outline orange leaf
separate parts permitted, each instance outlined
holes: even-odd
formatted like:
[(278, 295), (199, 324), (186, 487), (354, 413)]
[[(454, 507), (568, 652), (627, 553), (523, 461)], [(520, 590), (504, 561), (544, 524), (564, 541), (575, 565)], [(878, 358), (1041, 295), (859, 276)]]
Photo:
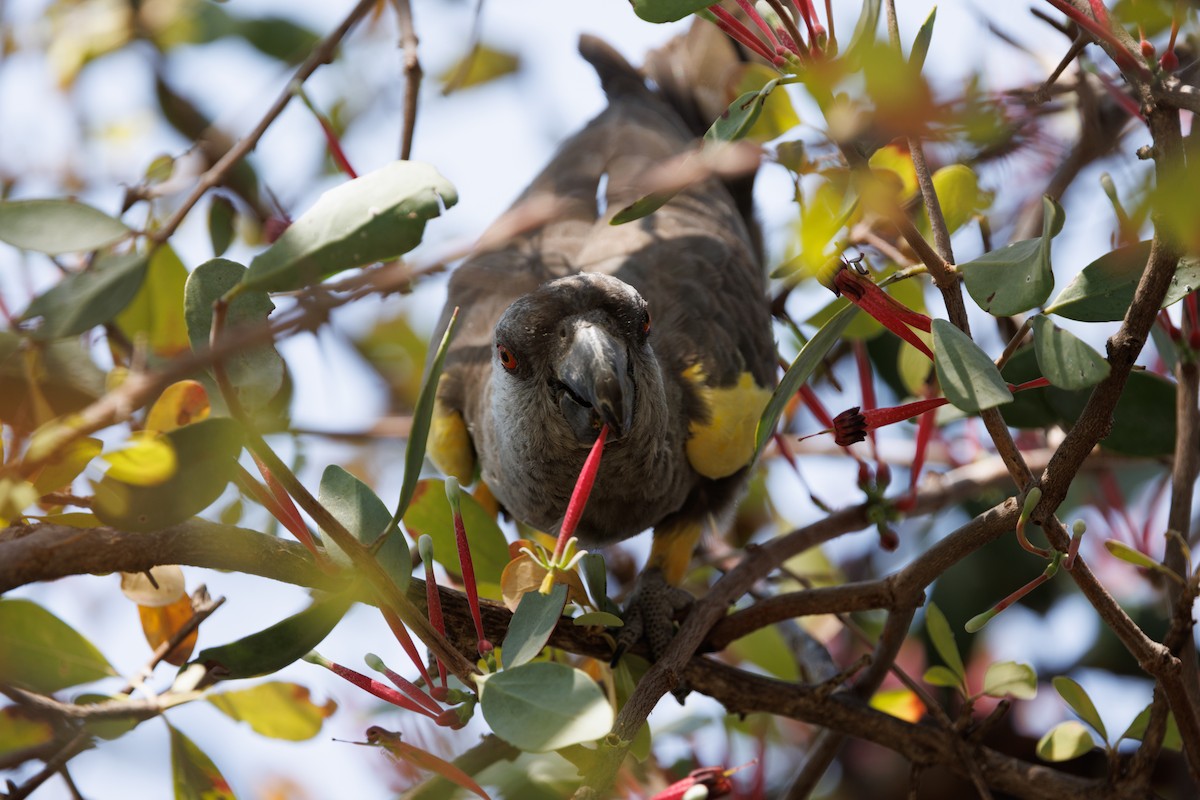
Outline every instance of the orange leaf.
[[(510, 610), (515, 611), (522, 595), (528, 592), (539, 590), (547, 573), (546, 568), (526, 554), (522, 552), (506, 566), (501, 575), (501, 590), (504, 603)], [(587, 604), (587, 596), (578, 573), (574, 571), (566, 572), (558, 571), (554, 581), (568, 586), (568, 602), (574, 602), (582, 605)]]
[[(150, 646), (155, 649), (175, 635), (193, 617), (193, 608), (189, 597), (185, 595), (170, 605), (155, 607), (139, 605), (138, 609), (144, 633)], [(185, 637), (164, 659), (177, 667), (185, 664), (191, 655), (197, 640), (198, 627)]]

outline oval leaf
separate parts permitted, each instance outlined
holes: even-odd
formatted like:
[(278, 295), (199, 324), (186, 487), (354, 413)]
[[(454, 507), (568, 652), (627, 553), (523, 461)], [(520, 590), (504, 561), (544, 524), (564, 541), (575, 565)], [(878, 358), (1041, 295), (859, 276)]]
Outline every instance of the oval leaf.
[(547, 662), (538, 662), (492, 674), (478, 681), (480, 688), (480, 704), (483, 716), (496, 734), (516, 747), (529, 752), (546, 752), (575, 744), (593, 741), (607, 734), (614, 720), (613, 710), (600, 687), (582, 671), (562, 664)]
[(432, 166), (420, 162), (396, 161), (368, 174), (340, 185), (324, 193), (310, 209), (287, 228), (269, 249), (253, 260), (243, 282), (245, 288), (264, 291), (287, 291), (302, 288), (343, 270), (397, 257), (409, 251), (420, 242), (426, 222), (457, 202), (456, 190)]
[(112, 676), (116, 674), (105, 658), (90, 642), (68, 625), (37, 604), (23, 599), (0, 600), (0, 682), (47, 694), (72, 686)]
[(654, 23), (672, 22), (679, 20), (688, 15), (705, 8), (712, 4), (711, 0), (631, 0), (635, 14), (646, 21)]
[(385, 730), (377, 726), (373, 726), (367, 730), (368, 741), (381, 747), (393, 758), (405, 761), (422, 769), (430, 771), (486, 800), (490, 800), (490, 796), (465, 772), (456, 765), (417, 747), (402, 741), (400, 733)]
[(293, 683), (281, 682), (269, 682), (247, 689), (209, 695), (206, 699), (220, 711), (234, 720), (246, 722), (258, 734), (272, 738), (294, 741), (309, 740), (319, 733), (323, 723), (338, 707), (331, 699), (323, 705), (315, 705), (307, 688)]
[(572, 619), (573, 624), (580, 627), (601, 626), (608, 628), (613, 628), (622, 627), (624, 623), (623, 619), (615, 614), (605, 611), (594, 611), (582, 614)]
[(1096, 384), (1108, 376), (1111, 366), (1098, 352), (1069, 332), (1058, 328), (1047, 316), (1039, 315), (1033, 319), (1034, 345), (1036, 358), (1043, 375), (1054, 385), (1067, 390), (1083, 389)]
[[(213, 303), (241, 282), (247, 271), (241, 264), (223, 259), (213, 259), (198, 266), (188, 277), (185, 287), (185, 315), (188, 333), (193, 349), (199, 350), (208, 346), (211, 333)], [(278, 395), (285, 382), (285, 364), (273, 345), (268, 343), (240, 349), (224, 360), (225, 368), (230, 381), (236, 388), (240, 401), (249, 409), (260, 409)], [(264, 324), (275, 307), (265, 292), (241, 291), (230, 303), (226, 313), (225, 330), (228, 335), (236, 336), (238, 327)]]
[(229, 785), (209, 757), (189, 739), (173, 727), (168, 725), (170, 733), (172, 770), (175, 800), (237, 800)]
[(46, 292), (34, 299), (22, 316), (22, 321), (41, 317), (42, 322), (33, 332), (34, 337), (43, 340), (69, 337), (80, 334), (96, 326), (113, 320), (136, 296), (145, 278), (148, 259), (144, 253), (127, 253), (122, 255), (99, 257), (90, 269), (71, 274)]
[(1009, 696), (1023, 700), (1033, 699), (1037, 693), (1037, 678), (1035, 670), (1029, 665), (1010, 661), (989, 664), (984, 680), (984, 694), (995, 697), (1004, 697)]
[(178, 468), (169, 479), (155, 486), (140, 486), (106, 475), (95, 487), (94, 514), (106, 524), (126, 531), (141, 532), (158, 530), (183, 521), (198, 513), (215, 501), (235, 474), (243, 440), (242, 426), (230, 418), (212, 418), (164, 434), (176, 454)]
[(1173, 570), (1158, 561), (1120, 541), (1110, 539), (1104, 542), (1105, 548), (1116, 558), (1144, 569), (1160, 572), (1178, 582), (1182, 583), (1182, 577)]
[(935, 603), (929, 602), (926, 608), (926, 629), (936, 650), (946, 665), (959, 679), (956, 685), (960, 685), (965, 675), (965, 671), (953, 631), (944, 615)]
[(0, 240), (19, 248), (57, 255), (71, 252), (96, 250), (113, 244), (131, 233), (130, 229), (121, 222), (88, 205), (68, 200), (45, 199), (0, 202)]
[(946, 320), (934, 319), (932, 325), (937, 376), (945, 397), (956, 407), (969, 413), (974, 413), (1010, 402), (1013, 397), (995, 365), (970, 337)]
[(950, 668), (940, 665), (935, 665), (928, 668), (923, 676), (923, 680), (930, 685), (961, 690), (962, 686), (962, 681), (960, 677), (953, 672)]
[[(1151, 706), (1147, 706), (1140, 712), (1130, 724), (1120, 738), (1142, 741), (1149, 723), (1151, 711)], [(1173, 712), (1168, 712), (1166, 728), (1162, 744), (1164, 748), (1179, 751), (1182, 747), (1182, 742), (1179, 730)]]
[(777, 83), (773, 81), (768, 88), (746, 92), (738, 96), (704, 134), (705, 142), (731, 142), (745, 137), (753, 127), (761, 114), (766, 100)]
[[(1147, 265), (1151, 243), (1147, 241), (1119, 248), (1102, 256), (1084, 268), (1062, 291), (1044, 311), (1078, 321), (1093, 322), (1122, 320), (1133, 299), (1136, 287)], [(1162, 305), (1164, 308), (1180, 300), (1193, 290), (1200, 287), (1200, 259), (1187, 257), (1181, 259)]]
[[(412, 501), (404, 515), (404, 526), (414, 539), (426, 533), (433, 539), (434, 559), (456, 578), (461, 578), (461, 567), (459, 563), (451, 510), (444, 488), (444, 480), (428, 479), (418, 482)], [(493, 588), (492, 597), (501, 582), (501, 574), (509, 559), (507, 544), (504, 535), (491, 515), (470, 495), (463, 493), (460, 502), (464, 526), (468, 535), (475, 574), (479, 584), (489, 584)], [(486, 594), (482, 585), (479, 593)]]
[(1016, 242), (985, 254), (979, 258), (960, 266), (968, 292), (981, 308), (996, 316), (1009, 316), (1027, 311), (1045, 302), (1053, 288), (1054, 282), (1050, 256), (1052, 238), (1062, 229), (1063, 213), (1057, 202), (1046, 196), (1043, 200), (1044, 227), (1041, 238)]
[(263, 630), (223, 646), (205, 649), (196, 657), (196, 662), (210, 668), (218, 666), (224, 669), (217, 677), (221, 679), (240, 679), (270, 674), (298, 660), (319, 645), (343, 616), (353, 602), (350, 591), (313, 601), (308, 608)]
[(1104, 725), (1091, 699), (1082, 687), (1074, 680), (1065, 676), (1058, 676), (1052, 679), (1053, 686), (1059, 694), (1083, 721), (1087, 723), (1100, 734), (1101, 738), (1107, 741), (1107, 733)]
[(504, 667), (509, 670), (530, 661), (540, 653), (561, 617), (567, 598), (567, 587), (562, 584), (555, 584), (548, 595), (537, 591), (526, 593), (522, 596), (509, 624), (502, 651)]
[[(387, 532), (387, 539), (375, 552), (376, 558), (401, 591), (407, 587), (411, 576), (412, 565), (410, 551), (402, 533), (396, 528), (391, 528), (391, 513), (374, 492), (361, 481), (339, 466), (331, 465), (323, 472), (319, 492), (319, 501), (364, 546), (372, 547), (381, 535)], [(322, 531), (324, 542), (332, 557), (344, 566), (351, 563), (349, 557)]]
[(211, 409), (207, 391), (200, 382), (192, 380), (185, 380), (174, 383), (167, 387), (155, 402), (148, 413), (145, 426), (146, 430), (165, 433), (208, 418)]
[(1038, 757), (1046, 761), (1059, 762), (1077, 758), (1091, 751), (1096, 745), (1087, 729), (1080, 723), (1072, 720), (1058, 724), (1044, 735), (1038, 742), (1036, 750)]

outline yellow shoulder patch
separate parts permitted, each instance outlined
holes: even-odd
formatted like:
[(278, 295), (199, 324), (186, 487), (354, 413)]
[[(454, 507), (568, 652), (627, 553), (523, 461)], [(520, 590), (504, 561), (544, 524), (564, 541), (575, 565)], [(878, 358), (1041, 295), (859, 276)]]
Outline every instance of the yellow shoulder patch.
[(708, 478), (717, 479), (729, 476), (750, 462), (754, 453), (757, 424), (772, 394), (770, 390), (757, 385), (749, 372), (742, 373), (734, 385), (726, 387), (706, 386), (704, 370), (697, 363), (683, 372), (684, 378), (693, 384), (708, 410), (710, 419), (706, 424), (696, 420), (690, 425), (687, 446), (688, 459), (694, 469)]
[(474, 480), (475, 464), (475, 452), (465, 421), (459, 412), (448, 407), (439, 399), (435, 401), (427, 447), (427, 454), (440, 471), (449, 476), (455, 477), (462, 485), (468, 485)]

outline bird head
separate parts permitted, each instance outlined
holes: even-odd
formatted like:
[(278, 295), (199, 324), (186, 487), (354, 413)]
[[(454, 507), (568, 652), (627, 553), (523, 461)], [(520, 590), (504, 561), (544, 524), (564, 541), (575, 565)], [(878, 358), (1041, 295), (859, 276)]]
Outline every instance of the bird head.
[(640, 376), (654, 367), (654, 356), (649, 346), (650, 318), (646, 303), (634, 288), (613, 276), (584, 272), (549, 282), (511, 304), (495, 327), (493, 358), (493, 400), (517, 411), (524, 424), (550, 426), (543, 433), (552, 437), (556, 430), (569, 435), (579, 445), (591, 445), (603, 425), (608, 425), (611, 438), (618, 439), (630, 433), (636, 422)]

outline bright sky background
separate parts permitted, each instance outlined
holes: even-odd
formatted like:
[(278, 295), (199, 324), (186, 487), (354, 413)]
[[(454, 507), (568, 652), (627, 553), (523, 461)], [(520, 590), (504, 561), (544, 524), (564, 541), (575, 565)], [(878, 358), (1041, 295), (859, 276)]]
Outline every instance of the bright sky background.
[[(421, 58), (426, 74), (413, 157), (434, 163), (458, 188), (461, 202), (444, 217), (431, 223), (418, 261), (470, 241), (517, 195), (559, 142), (601, 109), (603, 100), (594, 76), (573, 50), (580, 32), (601, 34), (633, 60), (680, 28), (637, 21), (625, 0), (484, 2), (484, 41), (522, 54), (519, 74), (444, 98), (434, 78), (466, 50), (474, 2), (414, 0)], [(0, 61), (0, 175), (22, 175), (17, 197), (58, 195), (58, 167), (67, 158), (104, 188), (84, 199), (110, 212), (118, 209), (123, 185), (137, 182), (152, 156), (181, 149), (181, 140), (154, 121), (147, 48), (131, 48), (89, 66), (69, 95), (61, 94), (34, 46)], [(359, 741), (367, 724), (401, 727), (398, 715), (367, 716), (378, 707), (311, 665), (300, 664), (278, 676), (313, 687), (319, 698), (333, 693), (343, 708), (312, 742), (293, 744), (265, 740), (200, 702), (171, 712), (170, 719), (214, 759), (241, 797), (264, 796), (264, 787), (284, 775), (304, 788), (292, 798), (386, 797), (387, 767), (378, 752), (330, 742), (332, 737)], [(936, 85), (953, 90), (966, 70), (981, 69), (996, 89), (1041, 78), (1063, 51), (1061, 37), (1026, 15), (1030, 3), (943, 3), (926, 69)], [(342, 144), (360, 174), (396, 158), (404, 89), (390, 8), (379, 31), (353, 34), (335, 64), (322, 68), (306, 86), (319, 107), (355, 84), (358, 119)], [(168, 72), (175, 85), (234, 135), (249, 130), (286, 81), (287, 72), (241, 42), (229, 41), (172, 53)], [(381, 412), (381, 387), (357, 362), (340, 336), (290, 340), (281, 346), (297, 381), (294, 421), (300, 427), (343, 430), (366, 426)], [(36, 599), (94, 639), (120, 671), (132, 673), (148, 656), (133, 606), (118, 594), (116, 578), (80, 577), (16, 593)], [(167, 738), (160, 722), (150, 721), (122, 739), (73, 760), (71, 773), (91, 800), (169, 797)], [(324, 145), (315, 120), (295, 102), (258, 146), (254, 164), (284, 205), (298, 214), (341, 176), (318, 176)], [(302, 607), (302, 591), (261, 580), (189, 569), (189, 587), (203, 582), (229, 602), (203, 628), (202, 645), (228, 641)], [(1000, 658), (1029, 658), (1029, 636), (1049, 637), (1065, 657), (1086, 646), (1091, 637), (1076, 602), (1041, 622), (1030, 612), (1015, 608), (989, 627), (989, 641)], [(1067, 228), (1054, 247), (1061, 282), (1105, 249), (1112, 214), (1100, 192), (1069, 197)], [(390, 662), (402, 662), (377, 613), (358, 607), (321, 648), (324, 654), (357, 668), (365, 651), (377, 650)], [(434, 279), (407, 298), (365, 303), (335, 315), (335, 328), (359, 331), (383, 314), (406, 307), (416, 324), (431, 328), (440, 309), (443, 283)], [(0, 245), (0, 291), (15, 312), (56, 278), (52, 269), (33, 261), (24, 270), (15, 251)], [(267, 8), (297, 18), (321, 34), (335, 27), (352, 3), (237, 0), (227, 6), (232, 13), (253, 15)], [(760, 181), (761, 214), (777, 253), (781, 248), (779, 231), (794, 215), (782, 170), (766, 170)], [(35, 45), (47, 35), (42, 0), (7, 0), (0, 19), (19, 44)], [(173, 241), (189, 268), (208, 258), (209, 248), (202, 206)], [(1100, 713), (1120, 731), (1149, 695), (1126, 686), (1122, 693), (1112, 693)], [(1045, 56), (1040, 64), (991, 38), (985, 49), (984, 15)], [(932, 5), (926, 0), (898, 0), (903, 40), (909, 43)], [(322, 465), (351, 457), (351, 450), (317, 441), (307, 450), (308, 463)], [(853, 478), (848, 466), (840, 464), (820, 480), (828, 497)], [(858, 13), (858, 3), (837, 1), (839, 27), (847, 36)], [(75, 133), (77, 114), (89, 129), (109, 132), (99, 143), (83, 143)], [(1030, 705), (1034, 725), (1057, 720), (1058, 706)], [(68, 797), (60, 782), (52, 781), (35, 796), (40, 800)], [(680, 715), (669, 700), (651, 720), (659, 727)], [(805, 502), (784, 511), (798, 523), (815, 513)], [(376, 489), (384, 498), (394, 496), (400, 480), (397, 474)], [(960, 260), (978, 246), (970, 234), (962, 237)], [(228, 257), (247, 261), (253, 250), (236, 245)], [(866, 545), (869, 534), (849, 538), (849, 551)], [(772, 487), (786, 490), (789, 475), (773, 475)], [(688, 704), (711, 708), (715, 705), (695, 696)], [(1116, 175), (1120, 185), (1132, 184), (1134, 175)], [(1097, 187), (1095, 176), (1080, 181), (1080, 186)], [(900, 550), (896, 564), (913, 555)], [(988, 177), (1004, 181), (1002, 169)]]

